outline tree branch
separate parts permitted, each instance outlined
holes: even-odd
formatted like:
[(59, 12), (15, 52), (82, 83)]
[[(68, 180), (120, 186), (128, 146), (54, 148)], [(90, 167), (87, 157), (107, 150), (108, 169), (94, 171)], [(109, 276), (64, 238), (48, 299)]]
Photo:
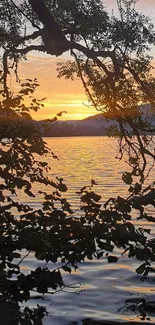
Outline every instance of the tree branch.
[[(29, 2), (33, 10), (37, 15), (39, 19), (46, 28), (50, 37), (51, 37), (51, 43), (52, 41), (55, 45), (55, 53), (52, 53), (58, 56), (59, 55), (60, 55), (66, 51), (69, 50), (69, 45), (68, 41), (65, 36), (62, 32), (60, 27), (53, 17), (52, 14), (45, 4), (43, 0), (29, 0)], [(47, 44), (48, 46), (50, 45), (48, 44)]]
[(32, 45), (28, 46), (24, 48), (20, 49), (16, 48), (13, 49), (14, 53), (16, 52), (17, 53), (23, 54), (23, 55), (28, 53), (29, 52), (34, 50), (37, 51), (46, 52), (46, 46), (42, 45)]
[[(15, 47), (20, 46), (18, 45), (22, 44), (27, 41), (36, 39), (37, 37), (42, 36), (43, 29), (39, 29), (41, 30), (36, 31), (31, 34), (25, 36), (21, 38), (15, 43)], [(10, 50), (11, 52), (11, 49)]]

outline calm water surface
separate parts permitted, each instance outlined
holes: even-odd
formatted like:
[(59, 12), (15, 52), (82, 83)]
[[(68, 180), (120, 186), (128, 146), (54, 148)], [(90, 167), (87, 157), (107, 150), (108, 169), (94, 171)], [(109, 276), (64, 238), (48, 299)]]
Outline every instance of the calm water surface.
[[(44, 324), (67, 325), (76, 321), (76, 324), (82, 324), (82, 319), (88, 318), (97, 319), (104, 319), (138, 321), (140, 320), (135, 313), (130, 310), (126, 311), (125, 302), (127, 299), (144, 297), (148, 300), (155, 300), (155, 294), (154, 277), (149, 277), (144, 283), (140, 276), (136, 275), (135, 270), (138, 265), (136, 259), (129, 259), (126, 257), (122, 257), (117, 264), (108, 264), (104, 259), (88, 261), (80, 265), (77, 271), (71, 275), (64, 275), (67, 286), (74, 285), (77, 289), (68, 288), (67, 292), (60, 292), (52, 296), (46, 295), (44, 300), (37, 301), (37, 303), (45, 305), (49, 312), (49, 316), (45, 320)], [(73, 206), (73, 208), (77, 208), (79, 203), (79, 199), (76, 193), (82, 186), (89, 185), (91, 180), (94, 179), (98, 185), (94, 187), (96, 192), (102, 195), (103, 202), (110, 197), (120, 195), (125, 195), (127, 192), (127, 188), (121, 180), (122, 172), (127, 169), (125, 162), (121, 162), (115, 159), (118, 149), (116, 140), (105, 137), (77, 137), (73, 138), (46, 138), (48, 145), (59, 158), (58, 160), (46, 157), (51, 167), (51, 176), (53, 179), (57, 176), (64, 177), (64, 182), (68, 185), (68, 190), (65, 196)], [(40, 265), (31, 255), (27, 260), (23, 262), (23, 269), (35, 268)], [(31, 203), (34, 207), (38, 207), (39, 203), (39, 198), (37, 195), (35, 199), (31, 199)], [(35, 298), (31, 300), (32, 306), (36, 304)], [(151, 316), (151, 322), (155, 323), (155, 318)], [(151, 227), (145, 221), (145, 227)], [(26, 201), (24, 195), (20, 200)], [(154, 233), (153, 224), (152, 226), (152, 233)]]

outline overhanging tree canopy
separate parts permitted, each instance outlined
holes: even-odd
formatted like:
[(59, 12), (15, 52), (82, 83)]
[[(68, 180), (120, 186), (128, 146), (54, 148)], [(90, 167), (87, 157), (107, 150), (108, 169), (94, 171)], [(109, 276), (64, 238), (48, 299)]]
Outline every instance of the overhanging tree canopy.
[[(1, 75), (1, 100), (0, 104), (1, 122), (0, 176), (2, 180), (0, 187), (1, 203), (1, 240), (0, 244), (1, 264), (1, 275), (0, 292), (6, 297), (4, 301), (10, 304), (15, 301), (15, 311), (14, 322), (35, 321), (43, 316), (44, 310), (32, 312), (27, 308), (24, 315), (19, 313), (18, 302), (29, 299), (32, 290), (42, 293), (52, 292), (64, 286), (63, 280), (59, 269), (52, 271), (48, 270), (47, 265), (48, 261), (56, 262), (61, 260), (63, 269), (68, 272), (80, 262), (86, 258), (101, 257), (107, 252), (112, 252), (107, 256), (108, 262), (116, 262), (118, 258), (111, 255), (115, 246), (124, 248), (129, 256), (135, 256), (144, 262), (136, 272), (146, 275), (150, 272), (154, 272), (151, 262), (155, 260), (154, 239), (147, 239), (147, 229), (135, 228), (131, 221), (133, 210), (137, 210), (140, 217), (154, 222), (154, 217), (149, 214), (146, 209), (149, 205), (155, 206), (155, 191), (152, 184), (146, 186), (145, 181), (148, 171), (147, 156), (154, 162), (154, 143), (151, 135), (154, 130), (151, 125), (151, 121), (145, 121), (142, 117), (139, 105), (147, 103), (154, 109), (155, 93), (155, 81), (152, 73), (151, 58), (147, 53), (149, 47), (154, 45), (154, 30), (148, 19), (134, 10), (135, 1), (118, 1), (120, 17), (109, 17), (101, 2), (97, 0), (48, 1), (36, 0), (23, 1), (3, 0), (0, 5), (1, 13), (0, 17)], [(58, 56), (68, 50), (74, 59), (59, 66), (59, 77), (72, 78), (77, 75), (81, 79), (91, 104), (106, 114), (107, 118), (115, 119), (118, 123), (118, 127), (114, 132), (119, 136), (120, 146), (120, 157), (127, 152), (131, 171), (123, 174), (123, 181), (129, 185), (129, 196), (125, 198), (110, 198), (103, 207), (100, 202), (101, 198), (93, 192), (93, 188), (82, 188), (80, 192), (81, 198), (81, 218), (77, 217), (68, 202), (60, 195), (68, 189), (60, 178), (54, 181), (47, 177), (48, 165), (37, 158), (49, 152), (44, 142), (39, 136), (33, 123), (30, 119), (30, 111), (39, 109), (42, 102), (32, 96), (38, 84), (36, 79), (28, 79), (21, 83), (18, 74), (18, 62), (23, 59), (32, 49), (45, 52)], [(47, 195), (46, 191), (42, 191), (43, 201), (41, 209), (34, 210), (29, 206), (16, 201), (12, 195), (16, 195), (18, 190), (23, 191), (29, 196), (33, 196), (33, 182), (51, 186), (51, 195)], [(20, 268), (23, 258), (21, 254), (24, 248), (26, 257), (32, 251), (38, 260), (45, 260), (45, 267), (39, 268), (25, 276)], [(12, 70), (21, 86), (18, 95), (9, 88), (8, 76)], [(29, 105), (25, 105), (24, 96), (30, 96)], [(18, 216), (14, 214), (13, 209), (18, 212)]]
[[(145, 16), (136, 12), (134, 8), (136, 1), (123, 0), (118, 2), (119, 18), (109, 16), (105, 10), (102, 3), (98, 0), (78, 1), (73, 0), (68, 3), (61, 1), (53, 1), (33, 0), (18, 2), (11, 0), (2, 2), (1, 8), (5, 12), (4, 8), (7, 4), (8, 9), (2, 18), (6, 20), (2, 27), (1, 43), (3, 50), (3, 73), (2, 77), (5, 93), (9, 96), (7, 85), (7, 78), (9, 71), (9, 61), (14, 62), (13, 66), (18, 80), (17, 71), (18, 61), (32, 50), (36, 50), (46, 52), (52, 55), (60, 55), (68, 50), (74, 59), (58, 66), (59, 76), (74, 79), (75, 75), (79, 77), (82, 82), (91, 104), (95, 106), (97, 110), (104, 112), (106, 117), (117, 120), (120, 127), (114, 130), (116, 134), (120, 134), (120, 155), (122, 155), (124, 148), (137, 161), (141, 156), (143, 164), (136, 170), (142, 184), (145, 178), (144, 172), (146, 168), (146, 156), (150, 156), (154, 161), (154, 150), (151, 137), (145, 136), (149, 133), (154, 132), (154, 127), (151, 127), (152, 120), (142, 118), (142, 113), (140, 107), (144, 104), (150, 104), (153, 112), (155, 101), (155, 83), (149, 50), (155, 44), (155, 35), (153, 26)], [(132, 140), (131, 135), (136, 136), (136, 146)], [(141, 140), (140, 133), (146, 134)], [(13, 8), (14, 15), (9, 15)], [(148, 151), (148, 142), (150, 145)], [(29, 24), (31, 28), (28, 29)]]

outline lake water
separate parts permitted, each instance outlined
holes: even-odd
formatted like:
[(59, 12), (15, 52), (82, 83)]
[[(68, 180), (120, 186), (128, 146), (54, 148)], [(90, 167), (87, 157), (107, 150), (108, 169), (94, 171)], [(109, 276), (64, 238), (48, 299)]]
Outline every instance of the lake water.
[[(135, 258), (129, 260), (127, 256), (123, 256), (117, 264), (107, 264), (106, 259), (87, 261), (80, 265), (77, 271), (69, 275), (64, 275), (65, 280), (68, 285), (72, 285), (78, 288), (73, 289), (69, 288), (62, 292), (57, 293), (51, 296), (45, 295), (44, 300), (37, 300), (38, 303), (46, 306), (50, 314), (45, 319), (44, 324), (47, 325), (53, 324), (58, 325), (82, 324), (82, 320), (88, 318), (100, 320), (108, 319), (115, 320), (141, 321), (137, 314), (129, 308), (130, 304), (128, 299), (139, 298), (143, 297), (147, 300), (155, 300), (155, 294), (154, 277), (150, 276), (146, 281), (142, 281), (141, 277), (135, 273), (135, 269), (139, 264)], [(46, 140), (48, 145), (59, 158), (58, 160), (46, 157), (51, 167), (51, 175), (53, 179), (57, 176), (62, 176), (69, 189), (65, 196), (75, 209), (79, 203), (79, 198), (76, 193), (82, 186), (89, 185), (92, 178), (99, 184), (95, 186), (95, 192), (102, 195), (102, 203), (111, 196), (124, 195), (127, 193), (127, 188), (123, 183), (121, 178), (122, 174), (127, 168), (125, 162), (115, 159), (118, 149), (117, 140), (105, 137), (78, 137), (74, 138), (47, 138)], [(41, 264), (35, 260), (31, 254), (23, 264), (23, 269), (35, 268)], [(36, 195), (36, 199), (31, 199), (31, 203), (35, 208), (40, 204), (39, 199)], [(150, 322), (155, 323), (155, 318), (152, 314)], [(32, 306), (36, 304), (36, 300), (32, 298), (31, 302)], [(150, 224), (145, 221), (144, 226), (150, 228)], [(154, 232), (153, 225), (151, 225), (153, 234)], [(26, 201), (24, 196), (21, 200)]]

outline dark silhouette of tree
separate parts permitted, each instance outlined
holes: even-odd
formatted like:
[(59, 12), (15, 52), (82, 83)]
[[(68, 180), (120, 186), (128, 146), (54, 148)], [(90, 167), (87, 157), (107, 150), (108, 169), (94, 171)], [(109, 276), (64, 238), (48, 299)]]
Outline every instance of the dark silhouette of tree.
[[(0, 246), (0, 303), (5, 312), (1, 323), (5, 324), (40, 325), (46, 312), (44, 308), (39, 306), (33, 310), (29, 308), (19, 309), (19, 303), (30, 300), (32, 292), (52, 294), (58, 290), (62, 290), (65, 286), (61, 272), (63, 270), (70, 273), (82, 260), (105, 257), (109, 263), (117, 262), (118, 258), (113, 253), (114, 247), (123, 248), (129, 257), (135, 256), (143, 263), (135, 270), (144, 277), (155, 270), (151, 264), (155, 259), (154, 238), (147, 238), (148, 229), (136, 228), (132, 222), (133, 210), (137, 210), (138, 218), (154, 222), (154, 218), (148, 211), (149, 206), (155, 206), (155, 195), (154, 182), (146, 186), (145, 181), (151, 168), (147, 163), (147, 158), (152, 159), (152, 167), (154, 162), (154, 143), (151, 134), (154, 130), (151, 125), (150, 121), (142, 119), (140, 104), (149, 104), (153, 111), (155, 102), (155, 80), (152, 74), (151, 58), (147, 52), (154, 43), (155, 37), (153, 26), (146, 17), (136, 12), (134, 8), (135, 1), (118, 1), (120, 17), (109, 17), (99, 0), (71, 0), (69, 4), (63, 1), (25, 0), (17, 3), (13, 0), (2, 0), (0, 6), (0, 23), (1, 69), (0, 81), (1, 85), (0, 96), (0, 179), (1, 220), (0, 229), (1, 233)], [(102, 206), (101, 197), (94, 192), (95, 181), (88, 187), (83, 187), (79, 192), (81, 200), (80, 210), (82, 216), (77, 216), (63, 194), (68, 190), (61, 177), (54, 181), (48, 177), (49, 165), (41, 159), (48, 154), (58, 159), (47, 147), (30, 116), (31, 110), (37, 111), (43, 103), (33, 96), (38, 83), (36, 79), (32, 80), (28, 78), (22, 83), (18, 74), (18, 64), (32, 49), (49, 53), (57, 56), (69, 50), (74, 60), (58, 66), (59, 77), (70, 78), (74, 80), (75, 76), (80, 78), (91, 103), (109, 119), (116, 120), (118, 124), (116, 131), (120, 145), (119, 159), (122, 159), (124, 155), (131, 169), (123, 174), (122, 179), (129, 187), (129, 195), (125, 198), (119, 197), (111, 198)], [(41, 207), (37, 209), (32, 208), (30, 204), (22, 204), (19, 199), (19, 193), (24, 193), (29, 197), (34, 197), (34, 186), (38, 182), (38, 188), (42, 185), (45, 189), (39, 191), (41, 198)], [(37, 259), (44, 262), (43, 266), (24, 274), (21, 267), (23, 260), (31, 253)], [(9, 76), (14, 73), (20, 89), (16, 94), (9, 86)], [(48, 262), (61, 263), (52, 270), (48, 268)], [(46, 193), (46, 186), (51, 187), (51, 194)], [(29, 104), (25, 105), (25, 96), (29, 98)], [(8, 310), (12, 311), (9, 317)]]

